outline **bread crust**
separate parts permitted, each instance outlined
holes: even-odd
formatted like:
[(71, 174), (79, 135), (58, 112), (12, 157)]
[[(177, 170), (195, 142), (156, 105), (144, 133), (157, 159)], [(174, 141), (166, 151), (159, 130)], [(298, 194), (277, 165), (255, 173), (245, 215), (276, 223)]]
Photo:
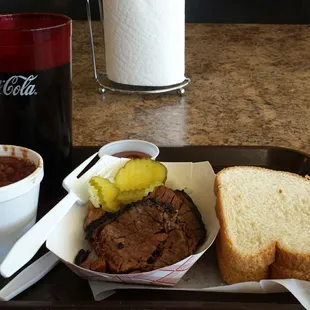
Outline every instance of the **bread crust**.
[[(293, 253), (283, 248), (275, 241), (260, 251), (251, 255), (242, 255), (235, 249), (226, 229), (227, 226), (224, 214), (220, 186), (219, 178), (221, 174), (229, 169), (256, 169), (266, 171), (271, 171), (265, 168), (248, 166), (244, 167), (237, 166), (226, 168), (217, 174), (214, 186), (214, 191), (217, 197), (216, 212), (220, 225), (220, 231), (216, 241), (216, 248), (218, 263), (224, 281), (230, 284), (247, 281), (258, 281), (269, 278), (295, 278), (310, 281), (310, 254), (297, 253)], [(305, 178), (288, 172), (277, 172), (283, 174), (290, 174), (297, 178)]]
[(284, 267), (286, 269), (294, 270), (298, 271), (302, 273), (306, 273), (306, 272), (310, 274), (310, 255), (305, 254), (301, 253), (293, 253), (278, 245), (277, 247), (275, 263), (280, 266)]
[(259, 266), (255, 268), (255, 265), (247, 265), (243, 270), (240, 266), (236, 266), (224, 255), (222, 255), (221, 248), (219, 244), (219, 238), (216, 241), (216, 251), (218, 264), (223, 280), (229, 284), (247, 281), (259, 281), (263, 278), (268, 278), (269, 270), (267, 266), (267, 268), (263, 266)]
[(270, 268), (270, 274), (271, 278), (276, 279), (285, 279), (289, 278), (302, 280), (309, 281), (310, 281), (310, 271), (308, 270), (307, 272), (303, 272), (296, 270), (288, 269), (281, 266), (277, 264), (273, 264)]

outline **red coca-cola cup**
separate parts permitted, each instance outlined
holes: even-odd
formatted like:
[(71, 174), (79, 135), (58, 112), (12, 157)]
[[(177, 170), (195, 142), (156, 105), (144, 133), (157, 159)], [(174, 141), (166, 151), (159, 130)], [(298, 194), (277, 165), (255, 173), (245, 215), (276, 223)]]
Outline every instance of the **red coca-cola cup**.
[[(72, 108), (71, 39), (72, 27), (70, 18), (62, 15), (41, 13), (27, 13), (23, 14), (16, 14), (0, 15), (0, 144), (20, 145), (35, 150), (42, 156), (44, 161), (45, 177), (42, 186), (50, 189), (59, 186), (64, 176), (69, 172), (71, 164), (71, 130)], [(52, 182), (55, 186), (51, 187)]]

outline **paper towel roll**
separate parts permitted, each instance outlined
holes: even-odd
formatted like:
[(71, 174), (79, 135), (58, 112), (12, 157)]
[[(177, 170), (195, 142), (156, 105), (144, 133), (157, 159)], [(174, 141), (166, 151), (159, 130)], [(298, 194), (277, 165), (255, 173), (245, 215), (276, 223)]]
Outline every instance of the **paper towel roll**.
[(185, 0), (103, 0), (104, 18), (105, 47), (106, 69), (109, 80), (119, 83), (140, 86), (166, 86), (180, 83), (184, 80), (185, 68)]

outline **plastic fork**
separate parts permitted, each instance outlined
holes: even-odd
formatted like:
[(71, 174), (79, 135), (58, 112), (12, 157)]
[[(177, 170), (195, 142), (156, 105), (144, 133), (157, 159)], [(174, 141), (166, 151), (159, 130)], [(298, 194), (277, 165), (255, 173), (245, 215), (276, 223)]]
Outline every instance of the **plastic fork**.
[(88, 158), (65, 178), (62, 185), (69, 193), (52, 209), (42, 218), (15, 243), (3, 261), (0, 267), (0, 272), (3, 277), (9, 277), (12, 275), (22, 267), (32, 258), (47, 239), (53, 230), (75, 203), (84, 204), (88, 201), (89, 196), (85, 184), (89, 180), (92, 175), (96, 174), (102, 167), (101, 163), (105, 158), (100, 158), (92, 167), (79, 178), (77, 177), (97, 155), (99, 153), (96, 153)]

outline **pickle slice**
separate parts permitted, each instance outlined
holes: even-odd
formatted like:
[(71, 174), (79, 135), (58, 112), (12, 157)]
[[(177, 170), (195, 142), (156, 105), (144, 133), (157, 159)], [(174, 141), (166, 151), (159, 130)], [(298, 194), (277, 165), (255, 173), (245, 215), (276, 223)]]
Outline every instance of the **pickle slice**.
[(90, 199), (93, 203), (95, 207), (100, 207), (104, 210), (108, 212), (116, 212), (119, 210), (120, 206), (119, 202), (116, 199), (119, 193), (119, 189), (112, 183), (107, 179), (105, 179), (99, 176), (94, 176), (89, 181), (89, 187)]
[(146, 189), (142, 189), (126, 191), (120, 192), (117, 197), (117, 200), (122, 204), (127, 204), (141, 200), (142, 198), (146, 196), (151, 192), (153, 191), (155, 187), (163, 185), (162, 183), (155, 183), (148, 188)]
[(127, 162), (124, 167), (119, 170), (115, 177), (115, 183), (116, 187), (123, 191), (129, 191), (149, 188), (153, 184), (160, 183), (164, 184), (166, 180), (167, 176), (167, 170), (165, 166), (159, 162), (148, 159), (132, 159)]
[(141, 200), (145, 195), (145, 190), (143, 189), (138, 189), (140, 190), (135, 190), (123, 191), (118, 194), (117, 199), (121, 204), (127, 204)]

